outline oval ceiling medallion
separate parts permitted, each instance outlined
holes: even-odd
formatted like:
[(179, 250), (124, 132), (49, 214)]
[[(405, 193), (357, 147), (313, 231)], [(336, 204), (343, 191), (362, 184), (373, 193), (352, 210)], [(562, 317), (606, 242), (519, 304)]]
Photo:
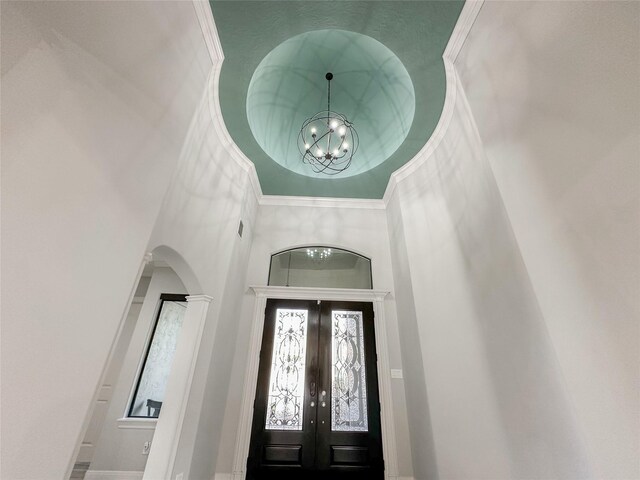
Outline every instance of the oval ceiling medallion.
[(291, 38), (273, 49), (261, 62), (252, 76), (248, 90), (246, 108), (249, 125), (258, 144), (275, 161), (286, 169), (309, 177), (328, 178), (323, 173), (315, 173), (309, 164), (303, 163), (297, 144), (300, 129), (305, 120), (327, 108), (327, 72), (333, 72), (331, 84), (331, 109), (344, 115), (352, 122), (360, 138), (359, 147), (349, 168), (336, 176), (343, 178), (363, 173), (379, 165), (392, 155), (405, 139), (410, 129), (415, 114), (415, 97), (413, 85), (406, 69), (392, 51), (373, 38), (352, 32), (331, 29), (308, 32)]

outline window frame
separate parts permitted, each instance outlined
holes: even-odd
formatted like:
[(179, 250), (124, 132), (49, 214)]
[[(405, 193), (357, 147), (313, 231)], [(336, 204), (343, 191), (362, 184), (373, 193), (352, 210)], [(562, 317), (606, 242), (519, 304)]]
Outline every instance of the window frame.
[[(267, 286), (274, 286), (270, 284), (272, 267), (274, 257), (284, 254), (288, 252), (292, 252), (298, 250), (317, 248), (315, 249), (328, 249), (337, 250), (349, 253), (362, 258), (368, 261), (369, 267), (370, 288), (364, 290), (373, 290), (374, 288), (372, 265), (373, 262), (371, 258), (351, 250), (339, 247), (323, 245), (307, 245), (305, 246), (301, 246), (285, 249), (271, 254), (269, 258), (269, 268), (267, 278)], [(320, 288), (327, 288), (325, 287), (317, 287)]]
[(152, 328), (144, 349), (144, 353), (140, 368), (139, 368), (136, 376), (135, 385), (127, 405), (125, 419), (152, 419), (157, 420), (158, 417), (140, 416), (132, 415), (132, 413), (139, 389), (142, 378), (147, 362), (151, 346), (153, 342), (165, 301), (183, 302), (187, 302), (188, 294), (170, 294), (164, 293), (160, 295)]

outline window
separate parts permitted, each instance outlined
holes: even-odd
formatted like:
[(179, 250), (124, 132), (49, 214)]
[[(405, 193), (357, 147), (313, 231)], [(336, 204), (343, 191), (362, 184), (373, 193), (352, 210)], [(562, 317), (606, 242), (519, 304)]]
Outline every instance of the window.
[(167, 382), (171, 368), (187, 304), (185, 295), (167, 294), (161, 294), (160, 303), (151, 338), (137, 383), (127, 417), (157, 418), (160, 412), (164, 398)]
[(268, 285), (275, 286), (318, 287), (367, 289), (372, 289), (371, 259), (346, 250), (322, 246), (313, 246), (291, 249), (272, 255), (269, 274)]

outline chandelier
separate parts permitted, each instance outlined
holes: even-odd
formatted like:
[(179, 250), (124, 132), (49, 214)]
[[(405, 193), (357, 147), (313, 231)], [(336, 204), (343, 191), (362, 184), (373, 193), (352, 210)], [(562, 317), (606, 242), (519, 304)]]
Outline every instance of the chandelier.
[(307, 248), (306, 253), (309, 258), (316, 261), (323, 260), (329, 257), (332, 253), (331, 248), (324, 248), (320, 249), (314, 248)]
[(330, 101), (332, 73), (328, 72), (325, 77), (328, 83), (327, 96), (327, 109), (319, 112), (306, 120), (303, 124), (299, 134), (298, 145), (304, 163), (309, 164), (315, 173), (321, 173), (329, 175), (335, 175), (347, 169), (350, 165), (359, 143), (357, 132), (348, 120), (345, 115), (331, 111)]

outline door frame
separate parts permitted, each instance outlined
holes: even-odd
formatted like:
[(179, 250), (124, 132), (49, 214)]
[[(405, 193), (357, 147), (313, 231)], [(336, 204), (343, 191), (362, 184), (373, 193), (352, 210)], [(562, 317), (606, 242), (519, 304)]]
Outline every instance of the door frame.
[(255, 295), (254, 313), (250, 330), (250, 340), (247, 365), (245, 374), (238, 431), (236, 441), (233, 465), (232, 480), (245, 480), (246, 464), (249, 451), (253, 413), (253, 405), (256, 392), (260, 350), (262, 341), (265, 311), (267, 299), (331, 300), (371, 302), (373, 304), (375, 337), (377, 360), (378, 383), (381, 408), (381, 418), (383, 453), (385, 468), (385, 480), (398, 480), (397, 450), (393, 409), (387, 332), (384, 311), (384, 299), (390, 292), (377, 290), (321, 288), (266, 286), (249, 286)]

